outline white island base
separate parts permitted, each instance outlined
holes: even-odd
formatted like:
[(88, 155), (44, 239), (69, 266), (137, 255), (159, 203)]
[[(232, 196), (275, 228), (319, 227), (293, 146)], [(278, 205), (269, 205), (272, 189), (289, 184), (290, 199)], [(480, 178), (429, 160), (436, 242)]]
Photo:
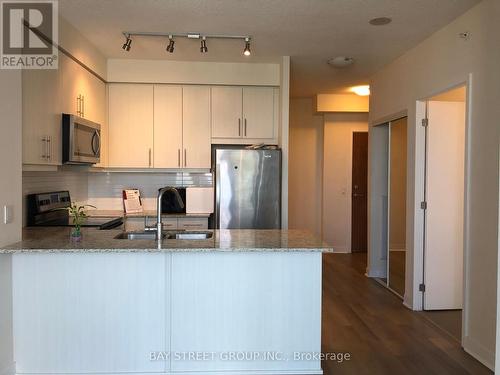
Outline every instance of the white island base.
[(2, 280), (13, 285), (2, 284), (1, 290), (3, 307), (11, 305), (12, 316), (2, 316), (3, 333), (0, 347), (11, 349), (12, 363), (0, 363), (6, 374), (174, 374), (281, 374), (322, 374), (320, 361), (310, 356), (321, 351), (321, 251), (289, 252), (285, 251), (268, 252), (172, 252), (18, 253), (1, 255), (2, 270), (12, 274)]

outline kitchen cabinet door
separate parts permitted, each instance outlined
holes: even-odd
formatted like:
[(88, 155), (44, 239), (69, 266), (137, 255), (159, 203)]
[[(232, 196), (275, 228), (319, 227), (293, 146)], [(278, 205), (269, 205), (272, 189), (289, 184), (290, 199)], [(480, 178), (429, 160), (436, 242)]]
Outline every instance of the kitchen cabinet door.
[(260, 139), (271, 139), (275, 138), (274, 103), (275, 97), (274, 92), (274, 88), (270, 87), (243, 87), (243, 117), (244, 121), (243, 128), (243, 135), (245, 138)]
[(183, 166), (186, 168), (193, 168), (208, 169), (211, 165), (211, 147), (210, 114), (210, 88), (206, 86), (183, 86), (183, 146), (184, 150), (183, 157)]
[(87, 80), (86, 90), (84, 93), (84, 117), (101, 125), (101, 141), (100, 163), (95, 165), (97, 167), (106, 167), (108, 163), (108, 135), (107, 112), (106, 87), (105, 83), (90, 73), (86, 72), (86, 82)]
[(109, 167), (149, 168), (153, 166), (153, 85), (147, 84), (110, 84), (108, 101), (109, 105), (109, 116), (108, 131), (109, 135), (108, 146), (109, 144), (108, 161)]
[(83, 72), (83, 68), (69, 57), (62, 53), (60, 53), (59, 68), (61, 75), (62, 84), (61, 85), (62, 89), (61, 112), (75, 115), (79, 115), (80, 105), (77, 98), (82, 94), (85, 78)]
[(115, 254), (98, 253), (92, 255), (80, 253), (76, 254), (57, 254), (16, 257), (13, 261), (14, 314), (16, 366), (18, 373), (47, 374), (135, 374), (165, 373), (167, 364), (163, 361), (150, 361), (149, 356), (151, 351), (169, 351), (169, 326), (170, 298), (168, 289), (170, 254), (143, 254), (139, 253)]
[(155, 85), (154, 90), (154, 168), (181, 168), (182, 140), (182, 86), (160, 85)]
[(61, 132), (62, 132), (60, 102), (60, 78), (58, 70), (24, 70), (22, 74), (23, 118), (23, 164), (37, 164), (60, 165), (62, 160), (62, 155)]
[(211, 88), (211, 107), (212, 129), (212, 138), (238, 138), (242, 136), (242, 87), (216, 86)]

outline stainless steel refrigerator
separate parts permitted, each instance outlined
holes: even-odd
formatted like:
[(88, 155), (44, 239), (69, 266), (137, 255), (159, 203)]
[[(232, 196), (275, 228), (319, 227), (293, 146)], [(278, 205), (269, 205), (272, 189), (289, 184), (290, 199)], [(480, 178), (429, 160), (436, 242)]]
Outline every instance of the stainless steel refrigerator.
[(281, 150), (254, 150), (227, 148), (219, 148), (214, 150), (215, 184), (215, 227), (219, 229), (279, 229), (281, 225)]

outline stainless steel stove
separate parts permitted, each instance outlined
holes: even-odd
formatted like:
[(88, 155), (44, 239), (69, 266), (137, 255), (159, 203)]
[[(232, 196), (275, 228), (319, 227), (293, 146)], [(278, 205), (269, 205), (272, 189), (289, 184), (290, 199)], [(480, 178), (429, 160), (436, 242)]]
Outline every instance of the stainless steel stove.
[[(71, 200), (69, 191), (60, 191), (58, 192), (53, 192), (37, 194), (32, 194), (27, 196), (27, 226), (74, 226), (73, 221), (67, 210), (59, 210), (71, 206)], [(81, 227), (95, 227), (99, 229), (111, 229), (120, 226), (123, 222), (123, 217), (88, 217), (83, 220)]]

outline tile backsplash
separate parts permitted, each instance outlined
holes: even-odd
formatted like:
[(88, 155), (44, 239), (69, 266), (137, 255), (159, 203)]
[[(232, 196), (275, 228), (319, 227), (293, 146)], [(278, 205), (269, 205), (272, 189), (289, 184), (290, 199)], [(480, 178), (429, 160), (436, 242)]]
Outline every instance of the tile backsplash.
[(183, 187), (213, 187), (213, 177), (211, 173), (191, 172), (149, 173), (141, 172), (98, 172), (76, 171), (55, 171), (53, 172), (23, 172), (23, 212), (24, 222), (26, 222), (25, 197), (29, 194), (65, 190), (69, 190), (73, 201), (91, 204), (102, 210), (123, 210), (122, 195), (123, 189), (136, 188), (140, 190), (143, 198), (144, 209), (155, 209), (157, 192), (159, 188), (166, 186)]

